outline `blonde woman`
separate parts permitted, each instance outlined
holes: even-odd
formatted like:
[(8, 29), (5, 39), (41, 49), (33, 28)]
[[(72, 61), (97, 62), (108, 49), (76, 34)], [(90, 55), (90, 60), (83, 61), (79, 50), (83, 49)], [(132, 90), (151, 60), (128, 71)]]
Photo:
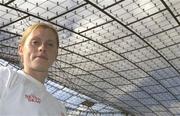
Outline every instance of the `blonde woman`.
[(47, 24), (43, 23), (37, 23), (27, 28), (23, 34), (18, 47), (18, 52), (22, 62), (23, 66), (23, 70), (17, 72), (7, 68), (0, 68), (0, 116), (65, 116), (66, 114), (64, 105), (63, 105), (51, 95), (47, 92), (45, 87), (43, 84), (48, 74), (48, 68), (52, 65), (56, 58), (58, 53), (58, 48), (59, 44), (57, 31), (51, 26)]

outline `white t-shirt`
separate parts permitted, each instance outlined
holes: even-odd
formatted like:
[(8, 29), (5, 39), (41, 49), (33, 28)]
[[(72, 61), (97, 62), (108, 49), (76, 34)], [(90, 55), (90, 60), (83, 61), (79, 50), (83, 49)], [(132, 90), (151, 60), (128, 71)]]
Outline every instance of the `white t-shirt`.
[(29, 75), (26, 74), (22, 71), (17, 71), (17, 72), (10, 69), (4, 67), (0, 67), (0, 116), (66, 116), (66, 113), (64, 105), (63, 105), (56, 99), (50, 94), (47, 92), (45, 86), (41, 83)]

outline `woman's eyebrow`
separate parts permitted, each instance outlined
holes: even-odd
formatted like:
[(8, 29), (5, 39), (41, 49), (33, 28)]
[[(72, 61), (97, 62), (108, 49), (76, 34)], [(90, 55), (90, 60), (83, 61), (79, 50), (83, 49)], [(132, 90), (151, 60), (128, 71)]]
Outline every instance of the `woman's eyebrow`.
[(56, 42), (56, 40), (49, 39), (46, 41), (51, 42)]
[(42, 39), (37, 36), (35, 36), (31, 38), (31, 40), (38, 39)]

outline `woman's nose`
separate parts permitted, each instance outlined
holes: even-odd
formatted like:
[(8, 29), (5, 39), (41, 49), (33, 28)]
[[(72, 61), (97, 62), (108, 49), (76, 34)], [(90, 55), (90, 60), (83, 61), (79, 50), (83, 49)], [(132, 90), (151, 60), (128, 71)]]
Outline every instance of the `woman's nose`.
[(42, 43), (39, 47), (40, 52), (41, 51), (45, 51), (46, 50), (46, 46), (45, 43)]

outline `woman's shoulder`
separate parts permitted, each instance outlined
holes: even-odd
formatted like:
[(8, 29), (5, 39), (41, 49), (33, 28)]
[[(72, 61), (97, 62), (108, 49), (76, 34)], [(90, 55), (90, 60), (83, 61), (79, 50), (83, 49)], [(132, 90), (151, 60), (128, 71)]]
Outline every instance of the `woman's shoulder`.
[(10, 75), (8, 74), (11, 73), (11, 69), (7, 67), (0, 66), (0, 76)]
[(0, 67), (0, 80), (2, 83), (6, 83), (6, 87), (7, 86), (11, 87), (18, 78), (17, 79), (18, 76), (17, 71), (11, 68), (7, 67)]
[(9, 68), (2, 66), (0, 66), (0, 71), (8, 70)]
[(5, 77), (5, 75), (14, 74), (18, 72), (14, 69), (7, 67), (0, 66), (0, 75), (4, 75)]

